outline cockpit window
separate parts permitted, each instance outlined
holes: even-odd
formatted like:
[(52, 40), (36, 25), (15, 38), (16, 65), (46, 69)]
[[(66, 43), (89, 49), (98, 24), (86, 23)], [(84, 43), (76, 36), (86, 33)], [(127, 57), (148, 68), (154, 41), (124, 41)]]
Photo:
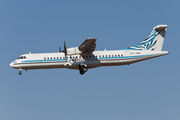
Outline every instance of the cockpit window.
[(26, 56), (21, 56), (19, 57), (17, 58), (19, 59), (26, 59)]

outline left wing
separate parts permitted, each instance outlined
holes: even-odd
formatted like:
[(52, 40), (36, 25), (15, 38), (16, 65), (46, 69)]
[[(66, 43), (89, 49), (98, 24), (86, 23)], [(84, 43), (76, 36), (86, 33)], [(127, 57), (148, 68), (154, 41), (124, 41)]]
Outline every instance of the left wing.
[(95, 50), (96, 44), (95, 43), (97, 39), (95, 38), (88, 38), (77, 48), (83, 53), (91, 53)]

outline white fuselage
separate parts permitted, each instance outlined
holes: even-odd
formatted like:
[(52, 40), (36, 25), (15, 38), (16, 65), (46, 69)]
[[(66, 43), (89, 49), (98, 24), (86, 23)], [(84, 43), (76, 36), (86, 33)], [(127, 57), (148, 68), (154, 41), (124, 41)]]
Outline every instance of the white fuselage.
[(24, 54), (19, 57), (20, 58), (16, 60), (11, 63), (10, 66), (14, 68), (22, 70), (35, 69), (41, 69), (60, 68), (79, 69), (79, 66), (82, 64), (86, 64), (88, 69), (103, 66), (115, 66), (131, 64), (137, 62), (168, 54), (168, 51), (148, 51), (130, 50), (114, 50), (110, 51), (95, 51), (91, 54), (75, 54), (67, 55), (66, 59), (64, 53), (50, 53), (30, 54)]

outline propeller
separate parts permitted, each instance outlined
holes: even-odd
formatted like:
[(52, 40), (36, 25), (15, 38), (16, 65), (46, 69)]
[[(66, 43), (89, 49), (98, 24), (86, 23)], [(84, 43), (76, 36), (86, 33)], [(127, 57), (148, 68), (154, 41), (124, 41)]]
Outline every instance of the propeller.
[(59, 45), (59, 51), (61, 54), (61, 45)]
[(65, 53), (65, 57), (67, 57), (67, 51), (65, 41), (64, 39), (64, 48), (63, 52)]

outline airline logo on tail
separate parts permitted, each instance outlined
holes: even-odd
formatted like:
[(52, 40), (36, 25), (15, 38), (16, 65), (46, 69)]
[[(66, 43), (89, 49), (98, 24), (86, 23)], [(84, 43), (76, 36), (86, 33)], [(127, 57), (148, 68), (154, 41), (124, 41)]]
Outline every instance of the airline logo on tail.
[(155, 51), (153, 50), (157, 51), (161, 51), (164, 39), (165, 34), (167, 27), (167, 25), (157, 25), (159, 26), (155, 26), (153, 30), (149, 36), (143, 41), (139, 44), (135, 46), (131, 47), (129, 47), (125, 50), (146, 50)]

